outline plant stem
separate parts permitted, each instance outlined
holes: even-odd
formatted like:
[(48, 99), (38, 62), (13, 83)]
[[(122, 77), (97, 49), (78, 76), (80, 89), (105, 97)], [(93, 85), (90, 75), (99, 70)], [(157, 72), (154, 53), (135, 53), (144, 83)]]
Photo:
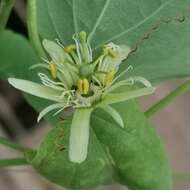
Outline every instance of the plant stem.
[(19, 144), (15, 143), (12, 142), (7, 139), (0, 137), (0, 144), (2, 144), (3, 145), (11, 148), (17, 150), (21, 152), (29, 151), (33, 151), (31, 149)]
[(164, 108), (171, 103), (174, 99), (188, 91), (190, 88), (190, 80), (188, 80), (178, 87), (168, 95), (159, 101), (151, 107), (145, 112), (145, 114), (147, 117), (151, 117), (153, 115), (157, 112)]
[(9, 15), (14, 3), (14, 0), (1, 0), (0, 5), (0, 31), (3, 30), (3, 29), (5, 26), (7, 22)]
[(27, 11), (27, 19), (28, 29), (30, 40), (36, 52), (40, 59), (41, 57), (46, 58), (46, 55), (41, 44), (40, 38), (38, 33), (37, 16), (37, 8), (36, 3), (37, 5), (37, 0), (28, 0)]
[(179, 182), (186, 181), (190, 181), (190, 173), (177, 173), (173, 175), (174, 182)]
[(13, 159), (0, 159), (0, 168), (13, 166), (28, 165), (28, 163), (25, 158), (15, 158)]

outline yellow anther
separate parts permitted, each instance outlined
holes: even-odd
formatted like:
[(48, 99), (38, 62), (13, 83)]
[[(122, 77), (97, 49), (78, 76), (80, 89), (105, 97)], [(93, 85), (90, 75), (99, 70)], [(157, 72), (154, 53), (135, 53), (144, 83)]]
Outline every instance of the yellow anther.
[(80, 93), (80, 94), (84, 95), (88, 94), (89, 90), (89, 83), (87, 79), (86, 78), (84, 79), (79, 79), (78, 82), (77, 86)]
[(108, 51), (109, 55), (113, 58), (114, 58), (118, 55), (113, 51), (114, 50), (110, 48), (109, 50), (108, 48)]
[(113, 80), (115, 75), (115, 71), (113, 70), (109, 72), (105, 75), (104, 81), (104, 85), (106, 85), (106, 86), (110, 84)]
[(74, 44), (70, 44), (72, 45), (69, 45), (65, 47), (64, 46), (64, 50), (66, 53), (70, 53), (77, 48), (76, 47)]
[(109, 47), (104, 47), (103, 50), (104, 54), (107, 55), (112, 56), (110, 57), (115, 58), (117, 56), (113, 49)]
[(50, 72), (53, 79), (56, 79), (57, 77), (57, 67), (55, 63), (51, 62), (49, 65)]

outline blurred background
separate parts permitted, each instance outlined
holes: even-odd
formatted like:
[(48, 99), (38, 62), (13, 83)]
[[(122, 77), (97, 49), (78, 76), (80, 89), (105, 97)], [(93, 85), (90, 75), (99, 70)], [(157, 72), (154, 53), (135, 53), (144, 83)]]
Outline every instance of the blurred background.
[[(44, 121), (39, 124), (36, 123), (37, 113), (28, 104), (23, 98), (21, 93), (12, 88), (6, 81), (0, 81), (0, 136), (6, 137), (11, 139), (14, 141), (36, 148), (39, 144), (43, 137), (48, 131), (48, 127)], [(155, 115), (152, 119), (152, 121), (161, 137), (166, 147), (174, 171), (182, 172), (186, 172), (190, 171), (190, 125), (189, 127), (190, 119), (190, 92), (178, 98), (165, 109)], [(0, 190), (60, 190), (63, 189), (50, 183), (38, 174), (30, 167), (14, 167), (10, 168), (0, 169)], [(27, 37), (26, 21), (25, 16), (25, 0), (16, 0), (16, 3), (10, 17), (8, 24), (8, 28), (24, 35)], [(158, 87), (155, 94), (148, 97), (141, 98), (140, 103), (142, 110), (146, 110), (151, 105), (158, 100), (166, 95), (172, 90), (176, 88), (182, 81), (171, 81)], [(0, 157), (3, 158), (18, 156), (18, 153), (1, 146), (0, 147)], [(186, 182), (181, 182), (176, 184), (175, 185), (175, 190), (190, 190), (190, 183)], [(127, 188), (115, 186), (116, 187), (107, 187), (110, 189), (125, 189)]]

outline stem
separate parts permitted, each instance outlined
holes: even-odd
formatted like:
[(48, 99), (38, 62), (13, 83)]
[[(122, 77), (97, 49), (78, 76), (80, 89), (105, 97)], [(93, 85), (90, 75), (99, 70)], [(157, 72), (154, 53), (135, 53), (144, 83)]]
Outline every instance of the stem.
[(3, 145), (11, 148), (17, 150), (21, 152), (29, 151), (33, 151), (31, 149), (19, 144), (15, 143), (12, 142), (7, 139), (0, 137), (0, 144), (2, 144)]
[(13, 166), (28, 165), (28, 163), (25, 158), (15, 158), (13, 159), (0, 159), (0, 168)]
[(190, 173), (177, 173), (173, 175), (173, 178), (175, 182), (189, 181), (190, 181)]
[(165, 97), (159, 101), (151, 107), (145, 112), (145, 114), (147, 117), (151, 117), (153, 115), (157, 112), (164, 108), (171, 103), (174, 99), (188, 91), (190, 88), (190, 80), (188, 80), (178, 87), (173, 91)]
[(44, 59), (46, 56), (46, 55), (41, 44), (40, 38), (38, 33), (37, 16), (37, 8), (36, 3), (37, 5), (37, 0), (28, 0), (27, 9), (27, 17), (28, 29), (30, 40), (38, 56), (41, 58), (43, 57)]
[(9, 15), (13, 6), (14, 2), (14, 0), (1, 0), (0, 5), (0, 31), (3, 30), (3, 29), (5, 26), (9, 17)]

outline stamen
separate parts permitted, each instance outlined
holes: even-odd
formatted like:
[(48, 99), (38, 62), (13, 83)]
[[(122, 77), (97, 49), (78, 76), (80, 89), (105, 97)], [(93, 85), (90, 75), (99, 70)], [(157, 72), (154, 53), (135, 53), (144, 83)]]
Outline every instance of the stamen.
[(68, 91), (64, 91), (61, 95), (61, 96), (58, 97), (61, 99), (63, 99), (67, 96), (71, 98), (72, 98), (72, 94), (73, 96), (72, 92), (76, 91), (74, 90), (66, 90)]
[(73, 35), (73, 40), (75, 41), (77, 54), (78, 55), (79, 63), (81, 66), (82, 62), (80, 50), (80, 45), (77, 39), (76, 35), (77, 34)]
[(131, 78), (126, 80), (120, 81), (119, 82), (112, 85), (110, 85), (106, 87), (102, 90), (104, 90), (104, 95), (113, 91), (120, 87), (125, 86), (130, 86), (134, 85), (134, 83), (135, 81)]
[(105, 55), (109, 55), (110, 57), (115, 58), (117, 55), (115, 51), (114, 53), (114, 50), (112, 48), (108, 47), (104, 47), (103, 52)]
[(110, 44), (105, 45), (103, 49), (103, 53), (106, 55), (108, 55), (113, 58), (117, 57), (117, 53), (119, 50), (119, 46), (118, 46), (113, 43), (108, 43)]
[(92, 79), (95, 80), (93, 81), (97, 83), (99, 87), (103, 87), (102, 83), (100, 82), (96, 76), (92, 76)]
[(78, 81), (78, 85), (77, 86), (80, 93), (80, 94), (84, 95), (88, 94), (89, 90), (89, 83), (87, 79), (86, 78), (84, 79), (79, 79)]
[(64, 48), (64, 45), (61, 44), (60, 40), (56, 38), (55, 40), (58, 45), (63, 48)]
[(39, 78), (40, 77), (42, 84), (44, 84), (46, 86), (53, 88), (57, 90), (61, 90), (61, 91), (65, 90), (63, 83), (59, 82), (52, 81), (52, 80), (48, 78), (48, 76), (42, 73), (38, 73)]
[(113, 80), (115, 75), (115, 71), (113, 70), (109, 72), (105, 75), (104, 80), (104, 85), (107, 86), (111, 84)]
[(64, 63), (66, 64), (59, 65), (58, 69), (61, 74), (63, 75), (65, 80), (64, 79), (64, 84), (66, 81), (67, 86), (70, 88), (75, 84), (79, 77), (78, 76), (78, 69), (72, 65), (66, 62)]
[(87, 45), (90, 59), (89, 61), (92, 62), (93, 60), (93, 58), (92, 49), (90, 44), (87, 40)]
[(64, 46), (64, 50), (66, 53), (70, 53), (76, 49), (76, 45), (72, 44), (70, 45), (69, 45), (65, 47)]
[(128, 68), (123, 71), (117, 76), (115, 78), (112, 82), (112, 84), (115, 82), (121, 77), (128, 72), (128, 71), (133, 69), (133, 67), (134, 66), (130, 65), (127, 67)]
[(97, 61), (98, 63), (98, 71), (103, 71), (104, 65), (104, 60), (103, 62), (104, 58), (105, 55), (102, 55), (102, 57), (101, 55)]
[(51, 73), (52, 78), (55, 79), (57, 78), (57, 67), (55, 63), (51, 62), (50, 61), (49, 68), (49, 69)]
[(76, 65), (80, 65), (80, 63), (79, 59), (74, 51), (70, 51), (72, 52), (70, 53)]

